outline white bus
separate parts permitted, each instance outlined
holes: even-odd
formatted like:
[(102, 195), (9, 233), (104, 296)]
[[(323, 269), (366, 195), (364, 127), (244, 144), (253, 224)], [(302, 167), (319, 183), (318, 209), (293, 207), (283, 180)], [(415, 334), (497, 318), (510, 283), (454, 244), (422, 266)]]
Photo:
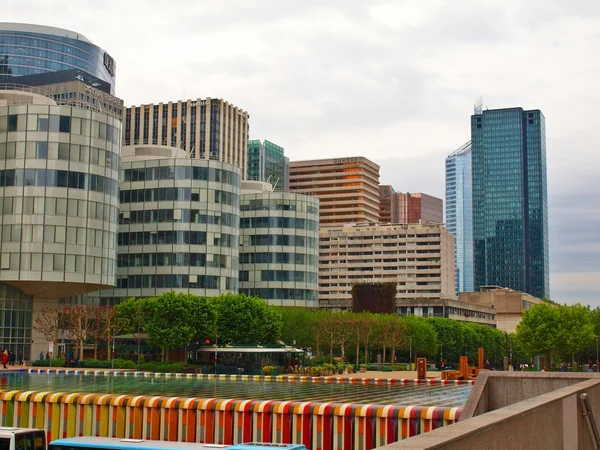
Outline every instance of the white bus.
[(0, 427), (0, 450), (46, 450), (46, 432), (40, 429), (9, 427)]

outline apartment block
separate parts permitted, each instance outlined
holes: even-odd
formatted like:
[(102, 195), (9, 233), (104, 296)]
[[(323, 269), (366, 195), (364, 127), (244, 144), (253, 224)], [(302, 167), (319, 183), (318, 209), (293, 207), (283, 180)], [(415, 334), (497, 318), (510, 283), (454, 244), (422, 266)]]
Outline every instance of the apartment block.
[(456, 298), (454, 288), (454, 238), (442, 224), (397, 224), (356, 223), (335, 227), (321, 228), (319, 236), (319, 307), (339, 310), (350, 309), (352, 305), (351, 292), (353, 284), (364, 281), (386, 281), (395, 280), (397, 284), (396, 306), (401, 307), (404, 301), (417, 298), (422, 299)]
[(443, 223), (443, 200), (423, 193), (405, 193), (397, 192), (392, 197), (392, 209), (394, 212), (392, 219), (392, 223)]

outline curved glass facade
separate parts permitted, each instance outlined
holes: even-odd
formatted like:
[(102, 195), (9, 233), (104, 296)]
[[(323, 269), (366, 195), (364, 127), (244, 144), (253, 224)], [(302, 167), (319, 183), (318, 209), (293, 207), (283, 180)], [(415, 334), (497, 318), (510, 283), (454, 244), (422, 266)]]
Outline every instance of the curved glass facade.
[(114, 93), (115, 83), (115, 64), (113, 59), (100, 48), (90, 42), (84, 37), (74, 32), (48, 27), (23, 24), (8, 24), (0, 23), (0, 79), (24, 75), (29, 75), (73, 69), (80, 69), (94, 76), (111, 84), (111, 93)]
[(240, 293), (259, 296), (274, 305), (289, 306), (318, 307), (318, 284), (319, 200), (315, 197), (298, 194), (277, 192), (264, 192), (241, 195), (241, 211), (240, 282)]
[(0, 106), (0, 249), (1, 259), (0, 281), (7, 281), (32, 295), (48, 298), (78, 294), (91, 290), (115, 285), (118, 205), (118, 168), (120, 155), (121, 123), (105, 114), (64, 106), (33, 105)]
[(240, 169), (235, 166), (215, 161), (181, 158), (129, 160), (121, 164), (120, 199), (117, 285), (115, 290), (105, 290), (89, 296), (100, 297), (100, 303), (113, 303), (119, 299), (129, 297), (149, 297), (173, 290), (180, 290), (202, 296), (215, 296), (227, 292), (238, 292), (240, 190)]

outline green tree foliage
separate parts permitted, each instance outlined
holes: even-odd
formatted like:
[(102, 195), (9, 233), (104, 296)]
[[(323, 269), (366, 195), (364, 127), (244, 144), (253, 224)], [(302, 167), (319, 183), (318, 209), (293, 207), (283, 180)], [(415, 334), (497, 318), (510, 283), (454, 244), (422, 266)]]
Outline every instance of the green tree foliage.
[(214, 319), (214, 313), (213, 308), (206, 298), (183, 293), (168, 292), (156, 297), (145, 300), (148, 313), (145, 322), (145, 329), (148, 334), (148, 343), (162, 349), (164, 359), (166, 350), (186, 347), (195, 336), (210, 333)]
[(464, 347), (462, 327), (460, 322), (441, 317), (437, 317), (429, 319), (430, 324), (434, 327), (437, 335), (438, 341), (440, 347), (439, 358), (443, 359), (446, 361), (458, 361)]
[(409, 344), (412, 348), (413, 360), (416, 360), (417, 356), (420, 355), (425, 356), (436, 355), (438, 351), (438, 340), (435, 328), (431, 324), (427, 319), (415, 316), (407, 316), (403, 318), (406, 325), (409, 338)]
[(143, 338), (144, 324), (149, 312), (147, 306), (146, 299), (142, 298), (138, 299), (132, 297), (124, 300), (116, 306), (116, 311), (117, 315), (125, 324), (123, 332), (133, 334), (137, 342), (137, 363), (140, 364), (141, 360), (141, 342)]
[(216, 308), (217, 317), (216, 326), (216, 331), (219, 340), (225, 343), (238, 344), (276, 344), (280, 337), (282, 326), (282, 316), (277, 307), (269, 306), (266, 301), (256, 297), (252, 297), (242, 294), (226, 294), (212, 299)]
[(517, 337), (523, 349), (531, 356), (543, 353), (545, 356), (545, 366), (550, 368), (550, 352), (557, 349), (558, 345), (560, 321), (560, 315), (557, 307), (545, 302), (534, 306), (523, 312), (521, 321), (517, 326)]
[(297, 347), (306, 348), (311, 347), (315, 345), (314, 338), (314, 320), (315, 312), (309, 309), (300, 307), (283, 307), (279, 308), (282, 319), (282, 325), (281, 340), (287, 344), (292, 346), (294, 339)]
[(574, 354), (582, 351), (594, 338), (594, 326), (592, 323), (589, 307), (578, 304), (566, 305), (557, 306), (558, 316), (557, 343), (557, 349), (563, 352), (566, 356), (570, 356), (574, 362)]

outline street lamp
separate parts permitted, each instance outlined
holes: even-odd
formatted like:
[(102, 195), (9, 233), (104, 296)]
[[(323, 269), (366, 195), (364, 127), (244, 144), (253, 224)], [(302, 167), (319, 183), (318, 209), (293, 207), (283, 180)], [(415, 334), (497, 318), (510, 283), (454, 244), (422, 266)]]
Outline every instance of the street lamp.
[(597, 373), (599, 368), (600, 370), (600, 364), (598, 364), (598, 341), (600, 338), (600, 336), (596, 335), (596, 371)]

